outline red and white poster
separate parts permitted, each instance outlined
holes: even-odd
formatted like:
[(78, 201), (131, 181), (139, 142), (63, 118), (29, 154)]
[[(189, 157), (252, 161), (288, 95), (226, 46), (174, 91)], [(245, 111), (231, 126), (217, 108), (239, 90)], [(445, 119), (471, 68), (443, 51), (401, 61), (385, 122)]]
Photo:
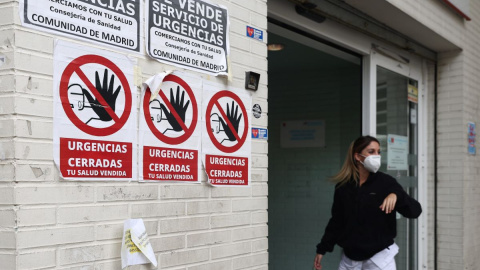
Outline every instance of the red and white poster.
[(251, 164), (251, 137), (249, 131), (251, 128), (251, 95), (244, 90), (234, 88), (210, 82), (204, 82), (203, 86), (202, 127), (202, 159), (208, 178), (209, 183), (216, 186), (246, 186), (250, 185)]
[[(140, 172), (140, 180), (147, 181), (165, 181), (200, 182), (201, 162), (200, 158), (201, 140), (200, 114), (202, 89), (202, 78), (179, 72), (175, 72), (171, 74), (158, 74), (147, 81), (144, 85), (144, 90), (142, 96), (140, 116), (139, 144), (140, 152), (139, 156)], [(160, 89), (150, 89), (154, 86)]]
[(58, 40), (55, 45), (54, 60), (54, 115), (53, 119), (54, 135), (54, 161), (64, 179), (73, 180), (132, 180), (136, 175), (136, 108), (136, 95), (133, 80), (134, 61), (125, 56), (103, 50), (91, 48), (73, 43)]

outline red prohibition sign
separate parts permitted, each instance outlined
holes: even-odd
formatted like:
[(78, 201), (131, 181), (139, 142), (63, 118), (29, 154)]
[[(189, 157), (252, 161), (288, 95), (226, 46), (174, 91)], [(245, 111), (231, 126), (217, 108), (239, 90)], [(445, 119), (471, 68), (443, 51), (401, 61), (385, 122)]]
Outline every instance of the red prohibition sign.
[[(60, 88), (60, 97), (63, 108), (67, 116), (77, 128), (88, 134), (96, 136), (107, 136), (113, 134), (122, 128), (127, 121), (131, 112), (132, 100), (131, 90), (127, 79), (121, 70), (111, 61), (101, 56), (95, 55), (83, 55), (73, 60), (65, 69), (61, 77)], [(75, 114), (70, 105), (68, 98), (68, 88), (71, 77), (75, 72), (81, 80), (105, 109), (115, 123), (111, 126), (103, 128), (98, 128), (90, 126), (85, 123)], [(108, 104), (80, 67), (86, 64), (99, 64), (105, 66), (115, 73), (121, 84), (125, 93), (125, 105), (123, 113), (119, 118)]]
[[(248, 127), (248, 116), (244, 104), (238, 96), (232, 92), (224, 90), (217, 93), (212, 97), (207, 106), (206, 111), (206, 120), (207, 132), (212, 142), (217, 148), (223, 152), (228, 153), (232, 153), (236, 151), (241, 148), (245, 141), (247, 137)], [(216, 106), (225, 122), (233, 133), (238, 143), (232, 146), (225, 146), (220, 143), (215, 137), (212, 130), (211, 123), (211, 113), (214, 105)], [(242, 111), (243, 115), (244, 129), (243, 133), (241, 137), (236, 132), (226, 114), (218, 101), (219, 99), (224, 97), (228, 97), (232, 99), (237, 102)]]
[(152, 121), (150, 121), (150, 109), (149, 104), (150, 102), (151, 92), (148, 88), (145, 93), (143, 103), (144, 116), (148, 126), (154, 135), (161, 141), (171, 145), (177, 145), (182, 143), (186, 141), (193, 133), (195, 129), (197, 123), (198, 115), (198, 109), (196, 100), (193, 92), (189, 85), (183, 80), (179, 77), (171, 74), (164, 78), (164, 82), (170, 81), (179, 84), (187, 93), (190, 98), (193, 110), (192, 121), (188, 128), (171, 104), (167, 97), (161, 89), (158, 94), (166, 106), (173, 115), (182, 128), (184, 132), (184, 134), (178, 137), (170, 137), (166, 135), (159, 131)]

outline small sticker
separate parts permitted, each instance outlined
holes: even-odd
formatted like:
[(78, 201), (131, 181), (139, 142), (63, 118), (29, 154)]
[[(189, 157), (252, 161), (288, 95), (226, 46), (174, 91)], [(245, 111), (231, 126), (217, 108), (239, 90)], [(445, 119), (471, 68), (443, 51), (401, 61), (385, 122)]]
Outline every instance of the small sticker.
[(476, 127), (475, 123), (471, 122), (469, 122), (468, 125), (468, 153), (471, 155), (475, 155), (476, 153), (476, 145), (475, 147), (476, 139)]
[(261, 117), (262, 111), (261, 106), (258, 104), (254, 104), (252, 110), (254, 117), (258, 119), (259, 118)]
[(246, 33), (247, 37), (248, 37), (259, 40), (259, 41), (263, 41), (263, 31), (249, 26), (247, 26), (246, 29)]
[(0, 58), (0, 67), (3, 66), (3, 65), (6, 61), (6, 57), (3, 55), (1, 55)]
[(252, 128), (252, 138), (257, 139), (263, 139), (267, 140), (268, 138), (268, 129), (260, 128)]
[(411, 108), (410, 111), (410, 123), (413, 124), (417, 124), (417, 110), (415, 108)]
[(408, 88), (408, 99), (409, 101), (414, 103), (418, 103), (418, 88), (413, 85), (410, 85), (409, 83), (407, 90)]

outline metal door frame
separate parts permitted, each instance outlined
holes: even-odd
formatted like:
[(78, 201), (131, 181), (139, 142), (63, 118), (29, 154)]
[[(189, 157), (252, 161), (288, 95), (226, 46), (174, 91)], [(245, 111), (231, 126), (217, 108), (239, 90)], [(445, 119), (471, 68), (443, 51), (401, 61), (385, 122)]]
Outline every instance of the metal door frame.
[(427, 186), (427, 126), (427, 87), (426, 82), (428, 81), (426, 64), (425, 60), (413, 55), (409, 55), (395, 49), (377, 45), (372, 42), (371, 54), (363, 56), (363, 127), (362, 134), (367, 135), (376, 136), (376, 127), (377, 77), (377, 65), (404, 76), (416, 80), (418, 83), (418, 151), (418, 200), (422, 206), (423, 212), (418, 219), (418, 262), (417, 269), (423, 269), (427, 268), (428, 251), (427, 246)]

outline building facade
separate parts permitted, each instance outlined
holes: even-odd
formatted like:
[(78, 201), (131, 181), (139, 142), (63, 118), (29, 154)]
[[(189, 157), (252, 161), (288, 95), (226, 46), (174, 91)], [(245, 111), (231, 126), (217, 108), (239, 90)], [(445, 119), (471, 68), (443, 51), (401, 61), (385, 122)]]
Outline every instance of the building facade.
[[(475, 1), (416, 0), (327, 0), (322, 1), (252, 0), (245, 1), (209, 0), (208, 4), (228, 9), (228, 74), (216, 74), (189, 67), (185, 62), (174, 64), (154, 59), (150, 13), (169, 3), (205, 3), (201, 1), (75, 1), (86, 6), (97, 5), (99, 9), (112, 7), (138, 13), (136, 36), (141, 49), (128, 51), (129, 40), (121, 47), (52, 29), (35, 28), (24, 21), (25, 13), (38, 7), (30, 1), (0, 0), (0, 237), (0, 269), (121, 269), (121, 252), (124, 220), (142, 218), (158, 264), (133, 265), (129, 269), (199, 270), (204, 269), (311, 269), (315, 250), (329, 217), (334, 186), (326, 180), (340, 168), (349, 143), (362, 134), (374, 135), (382, 142), (382, 170), (394, 176), (407, 191), (422, 203), (423, 213), (418, 220), (407, 220), (397, 215), (399, 253), (396, 258), (398, 269), (480, 269), (480, 240), (477, 229), (480, 225), (478, 169), (479, 159), (475, 149), (475, 125), (478, 121), (480, 55), (477, 51), (480, 21), (480, 3)], [(247, 108), (250, 123), (242, 127), (245, 131), (253, 128), (268, 129), (268, 140), (251, 138), (248, 151), (248, 186), (210, 186), (204, 160), (201, 164), (198, 183), (174, 181), (139, 181), (139, 173), (123, 181), (66, 177), (57, 161), (59, 131), (58, 103), (59, 71), (64, 64), (58, 54), (69, 60), (69, 49), (59, 49), (66, 42), (79, 50), (94, 51), (103, 57), (114, 55), (128, 59), (134, 64), (122, 71), (131, 76), (135, 138), (140, 138), (138, 119), (142, 116), (143, 83), (153, 76), (169, 70), (181, 71), (193, 83), (221, 86), (247, 97), (257, 115)], [(341, 252), (338, 247), (324, 258), (324, 268), (335, 269)], [(257, 91), (246, 89), (246, 72), (260, 73)], [(77, 16), (56, 11), (71, 20), (97, 15), (86, 9), (73, 10)], [(54, 12), (58, 1), (46, 1), (45, 12)], [(197, 10), (198, 18), (215, 20), (215, 16)], [(267, 44), (283, 44), (282, 51), (267, 50)], [(131, 139), (137, 156), (144, 143)], [(116, 27), (117, 20), (110, 25), (100, 24), (90, 30)], [(138, 172), (142, 170), (142, 162), (134, 157)], [(74, 9), (63, 1), (64, 10)], [(219, 117), (217, 134), (222, 131)], [(95, 88), (101, 84), (101, 71)], [(252, 27), (258, 35), (248, 34)]]

